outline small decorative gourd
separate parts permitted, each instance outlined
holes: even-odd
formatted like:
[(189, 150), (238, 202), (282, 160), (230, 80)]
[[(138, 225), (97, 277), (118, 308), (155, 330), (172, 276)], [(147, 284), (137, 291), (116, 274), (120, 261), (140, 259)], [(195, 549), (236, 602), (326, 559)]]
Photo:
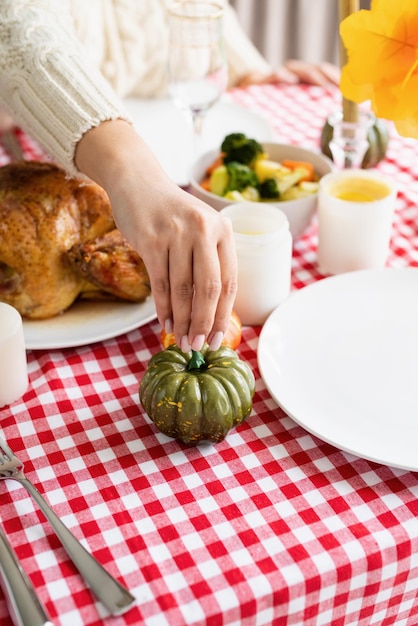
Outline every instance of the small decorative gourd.
[[(383, 119), (376, 118), (375, 122), (370, 128), (368, 132), (368, 140), (369, 146), (363, 158), (362, 165), (364, 169), (375, 167), (379, 162), (385, 158), (387, 150), (389, 138), (389, 131), (386, 123)], [(327, 120), (322, 129), (320, 141), (320, 147), (323, 154), (333, 159), (329, 145), (333, 137), (333, 127)]]
[(225, 345), (212, 352), (206, 344), (200, 352), (183, 353), (177, 345), (172, 345), (151, 358), (139, 388), (139, 396), (142, 407), (160, 431), (189, 445), (196, 445), (202, 441), (218, 442), (224, 439), (230, 430), (242, 422), (251, 413), (253, 396), (255, 391), (255, 380), (251, 368), (239, 358), (236, 352)]

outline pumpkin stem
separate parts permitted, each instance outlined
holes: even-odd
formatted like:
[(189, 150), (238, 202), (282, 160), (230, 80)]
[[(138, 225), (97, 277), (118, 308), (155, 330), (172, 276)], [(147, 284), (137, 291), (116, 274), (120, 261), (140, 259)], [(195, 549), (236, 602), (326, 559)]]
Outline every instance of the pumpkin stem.
[(205, 364), (205, 360), (203, 356), (200, 351), (196, 351), (192, 350), (192, 355), (190, 360), (188, 364), (188, 370), (196, 369), (200, 369), (201, 366)]

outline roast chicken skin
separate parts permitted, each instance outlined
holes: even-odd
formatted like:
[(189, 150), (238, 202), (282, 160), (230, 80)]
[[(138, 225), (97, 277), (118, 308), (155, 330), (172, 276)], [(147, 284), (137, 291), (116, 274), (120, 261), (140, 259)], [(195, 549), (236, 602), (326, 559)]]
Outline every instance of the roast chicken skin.
[[(71, 262), (77, 269), (80, 275), (100, 292), (104, 291), (103, 297), (111, 295), (119, 299), (129, 300), (135, 302), (142, 302), (150, 293), (150, 285), (147, 271), (141, 258), (126, 241), (118, 230), (114, 229), (100, 237), (73, 246), (68, 253)], [(91, 297), (98, 297), (93, 288), (89, 293), (87, 285), (82, 294), (82, 298)]]
[[(45, 319), (65, 311), (78, 297), (97, 297), (104, 292), (113, 297), (142, 302), (150, 293), (148, 275), (141, 259), (116, 230), (108, 197), (102, 188), (93, 182), (68, 177), (64, 170), (53, 164), (33, 161), (13, 163), (0, 168), (0, 300), (13, 306), (25, 317), (32, 319)], [(100, 239), (109, 232), (109, 239)]]

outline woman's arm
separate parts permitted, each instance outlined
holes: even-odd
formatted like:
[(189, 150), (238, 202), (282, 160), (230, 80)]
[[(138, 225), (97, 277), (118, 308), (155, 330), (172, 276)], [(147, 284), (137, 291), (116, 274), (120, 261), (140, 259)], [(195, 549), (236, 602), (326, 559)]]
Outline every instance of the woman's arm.
[(118, 227), (143, 258), (150, 276), (152, 290), (160, 323), (174, 332), (178, 343), (186, 350), (191, 345), (198, 350), (207, 338), (214, 349), (219, 345), (228, 323), (236, 291), (236, 262), (233, 235), (229, 222), (213, 209), (179, 188), (168, 178), (149, 149), (125, 118), (123, 107), (111, 88), (96, 69), (90, 64), (73, 34), (64, 9), (66, 3), (44, 0), (3, 0), (0, 4), (0, 90), (1, 98), (21, 126), (43, 145), (47, 152), (73, 174), (84, 174), (99, 183), (108, 193)]
[(74, 34), (66, 0), (57, 3), (53, 0), (0, 0), (0, 99), (12, 115), (16, 123), (32, 135), (65, 169), (73, 174), (79, 174), (74, 165), (74, 150), (78, 142), (86, 131), (106, 120), (128, 117), (120, 100), (95, 66), (89, 63), (85, 53)]
[(207, 337), (212, 349), (219, 347), (227, 326), (235, 297), (237, 282), (236, 257), (232, 229), (228, 221), (215, 210), (180, 188), (168, 178), (147, 146), (128, 123), (121, 120), (104, 123), (86, 133), (77, 146), (76, 165), (106, 190), (110, 198), (117, 226), (143, 259), (148, 271), (159, 320), (168, 333), (174, 331), (177, 343), (183, 350), (200, 349)]

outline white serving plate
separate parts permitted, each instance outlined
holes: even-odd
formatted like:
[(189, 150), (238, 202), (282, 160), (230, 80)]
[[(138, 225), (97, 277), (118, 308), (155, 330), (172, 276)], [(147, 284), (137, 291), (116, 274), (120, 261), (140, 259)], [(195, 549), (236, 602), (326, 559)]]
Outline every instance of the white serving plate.
[(270, 315), (261, 332), (258, 348), (258, 359), (261, 375), (271, 395), (290, 417), (309, 432), (343, 450), (369, 460), (404, 469), (418, 471), (418, 283), (418, 268), (358, 271), (327, 278), (294, 293)]
[(23, 327), (26, 349), (60, 349), (90, 344), (112, 338), (140, 327), (156, 318), (156, 312), (153, 298), (149, 297), (145, 302), (139, 304), (126, 302), (78, 301), (62, 314), (46, 320), (23, 320)]

